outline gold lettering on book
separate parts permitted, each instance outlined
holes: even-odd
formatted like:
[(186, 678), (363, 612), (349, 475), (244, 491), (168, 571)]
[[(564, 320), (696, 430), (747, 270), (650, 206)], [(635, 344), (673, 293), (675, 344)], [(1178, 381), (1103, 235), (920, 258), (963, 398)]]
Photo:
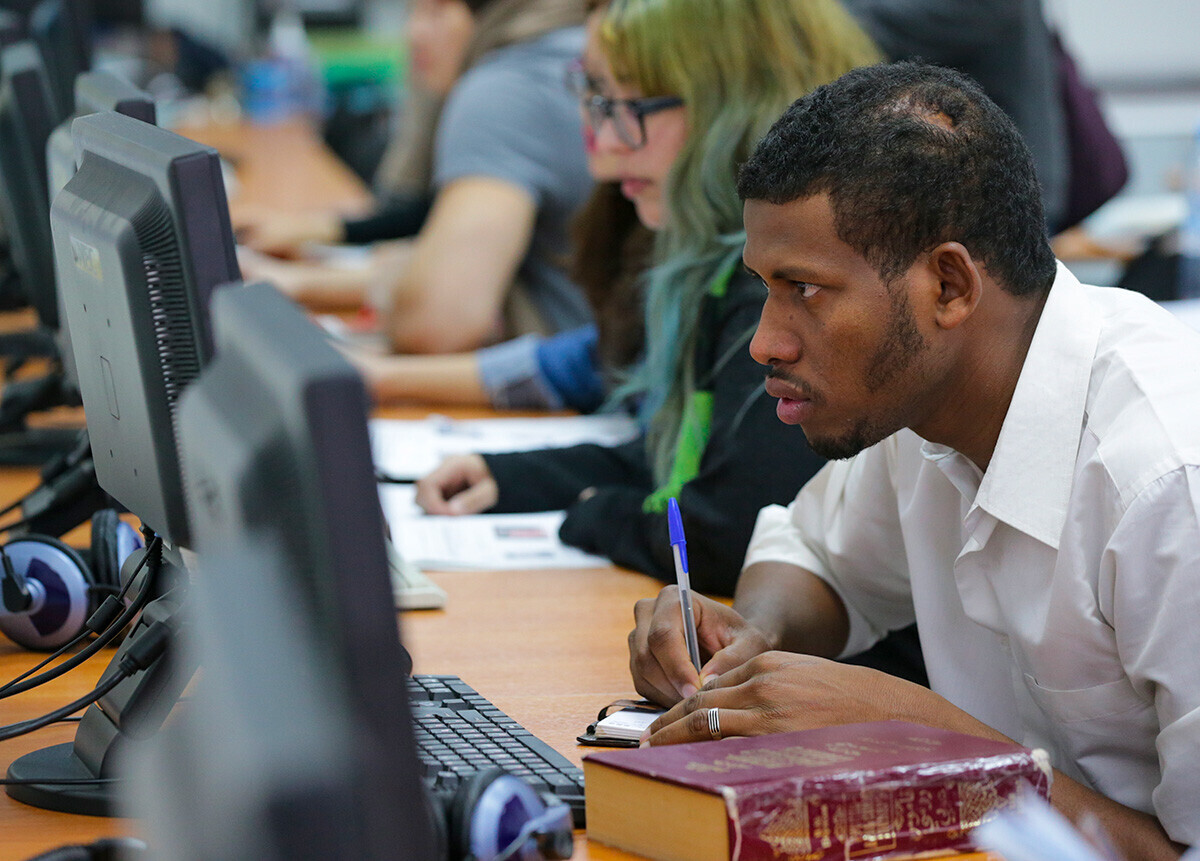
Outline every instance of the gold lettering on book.
[(761, 830), (761, 837), (772, 849), (776, 855), (809, 857), (813, 852), (813, 836), (815, 829), (810, 827), (809, 814), (809, 799), (795, 798), (784, 801), (779, 809), (768, 815)]
[(878, 789), (864, 788), (858, 793), (833, 798), (810, 793), (780, 800), (777, 807), (765, 816), (756, 836), (769, 846), (775, 857), (806, 861), (817, 861), (837, 846), (847, 859), (895, 851), (903, 844), (916, 847), (932, 838), (942, 847), (947, 840), (957, 840), (979, 824), (996, 809), (1009, 803), (995, 783), (975, 780), (956, 781), (941, 787), (909, 787), (893, 785)]
[(978, 780), (961, 782), (956, 784), (959, 803), (960, 821), (963, 828), (970, 829), (981, 823), (988, 814), (1011, 803), (1010, 799), (1001, 796), (995, 782)]
[(918, 738), (900, 739), (882, 739), (866, 737), (860, 740), (831, 742), (823, 746), (795, 746), (776, 749), (756, 749), (741, 751), (723, 756), (708, 763), (693, 761), (686, 764), (686, 769), (693, 772), (719, 774), (748, 769), (787, 769), (797, 767), (818, 767), (846, 763), (868, 755), (886, 755), (901, 752), (928, 752), (937, 748), (936, 741)]
[(709, 763), (692, 761), (686, 764), (687, 770), (696, 772), (722, 774), (745, 769), (767, 769), (774, 770), (798, 767), (827, 766), (851, 761), (854, 757), (806, 747), (797, 746), (775, 750), (763, 749), (742, 751), (724, 756)]

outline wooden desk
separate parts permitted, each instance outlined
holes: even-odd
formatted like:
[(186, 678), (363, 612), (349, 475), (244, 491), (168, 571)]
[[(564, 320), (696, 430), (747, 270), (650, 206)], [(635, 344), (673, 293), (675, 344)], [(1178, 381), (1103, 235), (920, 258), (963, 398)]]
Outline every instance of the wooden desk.
[(371, 194), (359, 178), (326, 148), (312, 127), (302, 120), (296, 119), (268, 125), (258, 125), (247, 122), (183, 127), (175, 130), (181, 135), (213, 147), (235, 168), (237, 180), (236, 191), (230, 198), (231, 212), (245, 205), (298, 210), (333, 209), (348, 215), (363, 213), (373, 205)]

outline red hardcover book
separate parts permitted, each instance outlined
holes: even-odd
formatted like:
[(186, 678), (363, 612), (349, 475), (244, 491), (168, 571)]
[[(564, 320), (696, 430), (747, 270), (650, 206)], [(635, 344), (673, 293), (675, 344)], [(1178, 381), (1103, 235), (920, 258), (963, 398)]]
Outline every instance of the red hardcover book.
[(971, 851), (970, 831), (992, 811), (1011, 803), (1023, 785), (1048, 798), (1051, 772), (1046, 755), (1020, 746), (897, 721), (885, 721), (771, 735), (648, 748), (594, 752), (584, 758), (588, 838), (656, 859), (687, 861), (865, 859), (885, 859)]

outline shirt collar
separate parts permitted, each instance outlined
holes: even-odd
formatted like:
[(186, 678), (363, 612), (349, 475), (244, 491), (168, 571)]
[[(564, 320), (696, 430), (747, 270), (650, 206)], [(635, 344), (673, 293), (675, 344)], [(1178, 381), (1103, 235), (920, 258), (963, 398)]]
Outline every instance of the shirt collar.
[[(1065, 520), (1085, 416), (1087, 396), (1101, 322), (1078, 280), (1059, 262), (1056, 277), (1043, 308), (995, 448), (972, 505), (1057, 550)], [(944, 446), (926, 446), (926, 457), (944, 456), (947, 451)]]

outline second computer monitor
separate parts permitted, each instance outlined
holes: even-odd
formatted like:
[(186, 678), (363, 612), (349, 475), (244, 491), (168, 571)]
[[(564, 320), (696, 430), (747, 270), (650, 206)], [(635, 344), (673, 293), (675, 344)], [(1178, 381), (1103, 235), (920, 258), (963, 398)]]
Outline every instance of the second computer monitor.
[(66, 117), (72, 110), (72, 92), (77, 75), (91, 67), (93, 14), (91, 0), (41, 0), (31, 10), (27, 26), (30, 36), (37, 41), (45, 60), (60, 117)]
[[(205, 592), (196, 626), (219, 639), (199, 660), (207, 666), (191, 703), (198, 710), (164, 731), (158, 778), (142, 783), (136, 815), (148, 815), (158, 826), (151, 835), (179, 857), (301, 857), (419, 859), (437, 857), (408, 718), (405, 667), (394, 613), (367, 427), (368, 398), (361, 378), (302, 311), (267, 284), (219, 290), (213, 298), (214, 359), (183, 399), (179, 414), (188, 502), (201, 569), (195, 588)], [(283, 676), (296, 680), (278, 691)]]
[(53, 201), (51, 219), (57, 267), (99, 485), (170, 543), (188, 545), (188, 524), (179, 469), (175, 415), (179, 399), (212, 353), (207, 308), (213, 289), (239, 277), (222, 177), (216, 151), (140, 121), (112, 112), (77, 118), (73, 127), (79, 170)]
[(71, 127), (74, 118), (100, 112), (113, 111), (150, 124), (156, 124), (156, 106), (151, 95), (115, 73), (105, 70), (82, 72), (75, 81), (73, 114), (65, 120), (51, 133), (46, 153), (49, 188), (49, 196), (51, 200), (75, 173), (75, 155)]
[(32, 41), (23, 41), (0, 49), (0, 215), (7, 230), (12, 258), (23, 296), (36, 309), (40, 322), (51, 331), (58, 328), (58, 306), (55, 289), (55, 273), (50, 239), (47, 194), (46, 144), (59, 117), (39, 49)]

